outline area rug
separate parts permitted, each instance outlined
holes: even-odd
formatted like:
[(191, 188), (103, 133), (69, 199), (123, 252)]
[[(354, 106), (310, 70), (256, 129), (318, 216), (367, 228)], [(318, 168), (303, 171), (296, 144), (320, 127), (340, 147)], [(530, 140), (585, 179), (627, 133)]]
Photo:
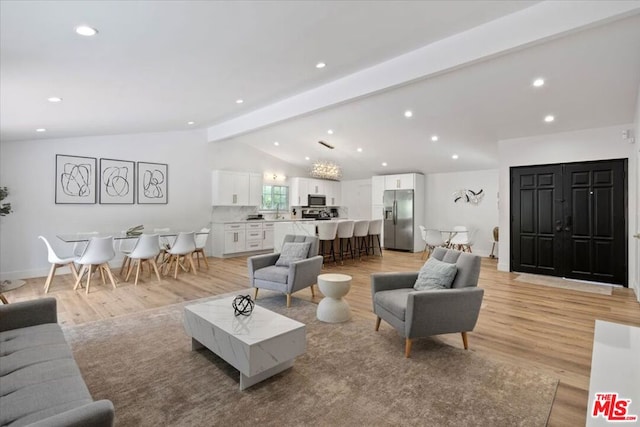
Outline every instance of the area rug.
[(244, 391), (239, 391), (239, 373), (206, 349), (191, 352), (191, 342), (184, 330), (182, 320), (184, 303), (111, 319), (65, 328), (65, 332), (93, 399), (109, 399), (115, 404), (116, 426), (383, 426), (418, 425), (441, 426), (466, 425), (516, 426), (545, 426), (554, 397), (558, 381), (542, 374), (489, 360), (465, 350), (445, 345), (435, 339), (421, 339), (414, 342), (411, 359), (404, 359), (404, 341), (389, 325), (382, 325), (379, 332), (375, 332), (371, 321), (353, 320), (340, 324), (325, 324), (315, 318), (317, 305), (293, 298), (292, 308), (286, 309), (284, 295), (257, 299), (260, 305), (306, 324), (307, 342), (306, 353), (296, 359), (293, 367)]
[(523, 273), (524, 274), (518, 274), (518, 277), (514, 280), (534, 284), (558, 288), (604, 295), (612, 295), (613, 286), (604, 284), (595, 284), (557, 277), (556, 277)]

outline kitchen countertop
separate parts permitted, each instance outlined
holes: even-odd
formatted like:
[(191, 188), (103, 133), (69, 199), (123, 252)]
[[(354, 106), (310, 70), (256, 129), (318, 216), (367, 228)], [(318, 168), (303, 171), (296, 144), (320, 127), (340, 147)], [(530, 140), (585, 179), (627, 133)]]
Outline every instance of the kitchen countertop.
[[(212, 221), (212, 223), (217, 224), (243, 223), (253, 223), (276, 222), (287, 222), (310, 221), (327, 221), (325, 220), (319, 220), (311, 218), (298, 218), (296, 219), (274, 219), (252, 220), (238, 220), (216, 221)], [(344, 218), (334, 218), (333, 220), (346, 219)]]

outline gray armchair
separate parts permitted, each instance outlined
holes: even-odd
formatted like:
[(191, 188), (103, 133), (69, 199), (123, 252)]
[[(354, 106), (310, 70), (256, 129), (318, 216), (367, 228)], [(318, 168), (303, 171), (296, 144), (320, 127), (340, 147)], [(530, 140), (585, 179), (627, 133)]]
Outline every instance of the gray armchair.
[(288, 267), (275, 265), (280, 255), (279, 253), (267, 254), (249, 257), (247, 261), (251, 286), (255, 288), (254, 300), (257, 298), (259, 288), (267, 289), (282, 292), (287, 295), (287, 308), (291, 303), (291, 294), (307, 287), (311, 287), (312, 296), (316, 296), (313, 285), (317, 283), (317, 277), (321, 272), (323, 257), (318, 254), (318, 240), (317, 236), (285, 235), (283, 244), (289, 242), (312, 242), (306, 259), (292, 262)]
[(373, 273), (371, 279), (373, 310), (377, 316), (375, 330), (378, 331), (382, 319), (392, 325), (405, 339), (405, 358), (410, 356), (412, 340), (416, 338), (448, 333), (461, 332), (464, 348), (468, 350), (467, 332), (473, 330), (477, 321), (484, 291), (477, 286), (480, 269), (480, 256), (442, 248), (435, 248), (432, 257), (444, 262), (455, 263), (458, 269), (451, 289), (418, 291), (413, 288), (419, 272)]

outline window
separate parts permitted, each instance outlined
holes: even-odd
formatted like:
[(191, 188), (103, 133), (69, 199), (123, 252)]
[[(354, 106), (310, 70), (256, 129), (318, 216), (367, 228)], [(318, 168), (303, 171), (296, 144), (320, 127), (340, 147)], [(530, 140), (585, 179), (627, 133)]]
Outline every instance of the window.
[(289, 206), (288, 197), (288, 186), (268, 185), (263, 185), (262, 203), (261, 210), (282, 211), (287, 211)]

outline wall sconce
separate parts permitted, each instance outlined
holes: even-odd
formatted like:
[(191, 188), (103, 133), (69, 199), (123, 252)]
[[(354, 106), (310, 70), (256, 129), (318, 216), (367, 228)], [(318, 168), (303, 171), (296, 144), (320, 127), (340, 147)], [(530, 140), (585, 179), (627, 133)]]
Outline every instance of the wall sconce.
[(284, 174), (280, 174), (268, 172), (267, 171), (264, 175), (264, 179), (267, 181), (284, 181), (286, 180), (286, 176)]

